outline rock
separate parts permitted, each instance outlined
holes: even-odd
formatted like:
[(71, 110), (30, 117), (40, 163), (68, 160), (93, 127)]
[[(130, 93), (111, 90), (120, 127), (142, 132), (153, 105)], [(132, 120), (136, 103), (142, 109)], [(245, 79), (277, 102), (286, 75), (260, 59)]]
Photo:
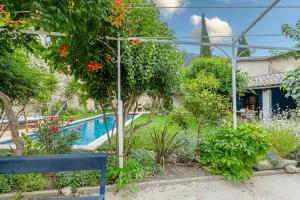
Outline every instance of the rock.
[(295, 160), (289, 160), (283, 159), (284, 166), (293, 165), (293, 166), (297, 166), (297, 161)]
[(288, 165), (286, 166), (285, 167), (285, 172), (291, 174), (295, 173), (299, 173), (300, 171), (298, 168), (293, 165)]
[(267, 160), (262, 160), (264, 161), (260, 161), (256, 167), (258, 171), (269, 170), (274, 169), (274, 166), (271, 164), (273, 163), (271, 163)]
[(69, 187), (66, 187), (61, 189), (61, 193), (65, 196), (70, 196), (72, 193), (72, 189), (69, 185)]
[(271, 170), (284, 169), (286, 166), (291, 165), (292, 165), (296, 167), (297, 165), (297, 161), (293, 160), (287, 160), (283, 159), (279, 164), (275, 166), (270, 162), (267, 160), (260, 161), (256, 167), (257, 170), (260, 171), (267, 170)]

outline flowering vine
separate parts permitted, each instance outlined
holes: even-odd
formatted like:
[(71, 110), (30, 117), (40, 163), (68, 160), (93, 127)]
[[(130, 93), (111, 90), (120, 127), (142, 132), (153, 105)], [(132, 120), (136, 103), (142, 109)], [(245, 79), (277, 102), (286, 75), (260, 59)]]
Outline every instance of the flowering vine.
[(69, 47), (70, 46), (66, 44), (62, 44), (59, 49), (60, 57), (64, 58), (66, 55), (66, 51)]
[(98, 70), (103, 68), (103, 64), (98, 63), (94, 61), (90, 61), (92, 62), (86, 63), (86, 68), (87, 66), (88, 71), (95, 71), (93, 70), (97, 71), (98, 71)]
[(108, 61), (108, 63), (112, 60), (112, 56), (110, 54), (106, 54), (105, 59), (107, 63)]
[(123, 23), (123, 14), (125, 11), (125, 7), (123, 3), (122, 4), (122, 0), (115, 0), (115, 1), (112, 8), (112, 13), (113, 13), (109, 18), (112, 23), (118, 25), (116, 26), (122, 27)]
[(0, 11), (1, 13), (4, 9), (4, 4), (0, 4)]
[(129, 41), (130, 43), (138, 45), (142, 43), (142, 41), (140, 39), (136, 38), (133, 38), (129, 39)]

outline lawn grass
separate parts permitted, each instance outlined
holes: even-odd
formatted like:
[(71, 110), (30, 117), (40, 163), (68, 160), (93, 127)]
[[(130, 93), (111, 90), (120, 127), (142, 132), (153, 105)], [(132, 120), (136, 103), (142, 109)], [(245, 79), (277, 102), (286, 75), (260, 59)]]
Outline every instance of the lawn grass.
[[(131, 149), (144, 148), (148, 150), (154, 150), (154, 145), (151, 138), (151, 135), (150, 135), (153, 130), (159, 131), (159, 130), (163, 129), (164, 126), (166, 121), (166, 116), (162, 115), (153, 115), (151, 119), (151, 123), (138, 129), (134, 134), (131, 146), (130, 147)], [(197, 137), (197, 128), (198, 128), (196, 119), (192, 115), (188, 115), (187, 117), (189, 122), (189, 128), (185, 131), (181, 130), (178, 126), (174, 124), (170, 125), (169, 129), (169, 132), (174, 133), (178, 131), (181, 131), (183, 135), (184, 134), (189, 135), (187, 136), (194, 138), (196, 141)], [(137, 125), (148, 121), (149, 119), (149, 114), (144, 114), (138, 118), (134, 121), (133, 125)], [(124, 144), (125, 149), (127, 148), (128, 140), (128, 135), (125, 135)], [(99, 149), (100, 150), (107, 150), (107, 143), (106, 141)], [(204, 131), (208, 131), (213, 129), (216, 127), (212, 125), (206, 127)], [(113, 144), (115, 144), (115, 135), (113, 138)], [(129, 125), (125, 128), (128, 129), (130, 125)]]
[(86, 113), (82, 113), (73, 115), (63, 115), (62, 117), (65, 122), (67, 119), (71, 117), (75, 119), (75, 120), (79, 120), (83, 119), (97, 116), (102, 114), (102, 112), (84, 112)]

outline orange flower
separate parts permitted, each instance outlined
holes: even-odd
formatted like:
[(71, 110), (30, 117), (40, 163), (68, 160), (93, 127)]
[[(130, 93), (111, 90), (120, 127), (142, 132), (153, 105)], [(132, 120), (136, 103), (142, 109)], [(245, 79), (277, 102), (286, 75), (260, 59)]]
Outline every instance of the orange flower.
[(60, 57), (63, 57), (61, 58), (65, 57), (66, 51), (69, 47), (68, 45), (64, 44), (62, 44), (59, 49), (60, 55)]
[(0, 11), (1, 13), (4, 9), (4, 4), (0, 4)]
[(140, 39), (136, 38), (133, 38), (129, 39), (129, 41), (130, 43), (138, 45), (142, 43), (142, 41)]
[(92, 61), (88, 63), (87, 62), (86, 66), (89, 72), (90, 71), (94, 71), (92, 70), (98, 71), (98, 70), (103, 68), (103, 64), (98, 63), (94, 61)]
[(122, 0), (115, 0), (115, 4), (119, 6), (123, 5), (122, 4)]
[(106, 62), (110, 62), (112, 58), (112, 56), (110, 54), (106, 54), (105, 58)]

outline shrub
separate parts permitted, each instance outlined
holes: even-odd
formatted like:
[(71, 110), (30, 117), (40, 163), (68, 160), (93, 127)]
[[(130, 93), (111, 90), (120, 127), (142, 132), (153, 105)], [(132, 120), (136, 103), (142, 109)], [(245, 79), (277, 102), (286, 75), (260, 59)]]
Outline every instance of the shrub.
[(63, 188), (68, 186), (72, 187), (72, 190), (75, 191), (77, 187), (92, 186), (96, 186), (99, 184), (100, 176), (100, 172), (98, 171), (78, 171), (74, 172), (62, 172), (57, 174), (56, 188)]
[(288, 153), (286, 157), (289, 159), (297, 160), (298, 161), (298, 165), (300, 165), (300, 146), (298, 146), (297, 149), (292, 152), (289, 153), (289, 155)]
[(118, 161), (117, 157), (111, 157), (108, 159), (107, 168), (107, 181), (110, 183), (114, 183), (116, 184), (118, 188), (122, 188), (126, 185), (134, 181), (135, 180), (140, 180), (145, 177), (146, 174), (141, 165), (135, 160), (131, 158), (126, 158), (124, 161), (124, 168), (122, 169), (119, 168)]
[(214, 132), (204, 135), (203, 142), (200, 147), (200, 153), (201, 159), (200, 163), (209, 171), (214, 174), (221, 174), (227, 179), (232, 180), (236, 180), (248, 178), (252, 175), (252, 168), (257, 164), (258, 158), (266, 153), (268, 146), (265, 137), (265, 133), (263, 129), (252, 124), (242, 124), (235, 130), (230, 126), (226, 125), (222, 127)]
[(64, 114), (68, 116), (71, 116), (85, 113), (85, 110), (83, 108), (79, 107), (72, 107), (68, 108), (66, 112)]
[(79, 135), (77, 130), (72, 129), (68, 130), (64, 130), (62, 126), (61, 120), (59, 117), (53, 116), (47, 116), (49, 117), (45, 117), (43, 123), (38, 124), (38, 127), (36, 132), (38, 148), (39, 152), (49, 154), (57, 154), (68, 153), (72, 151), (72, 147), (74, 142), (79, 139)]
[(197, 143), (196, 139), (190, 136), (186, 135), (182, 135), (181, 140), (183, 141), (183, 145), (178, 148), (174, 153), (174, 154), (176, 161), (187, 163), (197, 158), (196, 153)]
[(163, 129), (158, 131), (155, 128), (150, 134), (155, 147), (156, 159), (156, 161), (163, 165), (170, 155), (172, 155), (174, 152), (176, 150), (184, 144), (182, 140), (177, 136), (179, 136), (179, 132), (172, 133), (168, 131), (169, 125), (168, 121), (167, 123), (166, 121)]
[(130, 150), (129, 156), (139, 162), (140, 166), (143, 167), (144, 171), (145, 171), (146, 175), (150, 175), (155, 176), (161, 173), (163, 170), (162, 166), (158, 164), (155, 160), (153, 155), (151, 155), (151, 152), (147, 150), (143, 149), (135, 149), (131, 151)]
[(14, 176), (15, 182), (15, 188), (18, 190), (26, 192), (41, 190), (43, 190), (46, 186), (46, 180), (43, 176), (42, 174), (37, 173), (33, 173), (31, 174), (26, 174), (16, 175)]
[(284, 157), (289, 153), (295, 150), (300, 144), (300, 139), (299, 137), (294, 130), (295, 126), (293, 126), (292, 121), (286, 120), (273, 120), (273, 121), (267, 124), (265, 124), (265, 128), (268, 135), (267, 136), (267, 141), (269, 142), (271, 150), (272, 151), (282, 157)]
[(169, 116), (171, 123), (174, 123), (181, 127), (182, 129), (186, 131), (189, 127), (188, 119), (187, 118), (186, 113), (187, 111), (183, 108), (180, 107), (176, 108), (172, 111), (169, 114)]
[(6, 193), (11, 192), (12, 188), (13, 188), (13, 184), (12, 177), (11, 175), (0, 175), (0, 193)]

